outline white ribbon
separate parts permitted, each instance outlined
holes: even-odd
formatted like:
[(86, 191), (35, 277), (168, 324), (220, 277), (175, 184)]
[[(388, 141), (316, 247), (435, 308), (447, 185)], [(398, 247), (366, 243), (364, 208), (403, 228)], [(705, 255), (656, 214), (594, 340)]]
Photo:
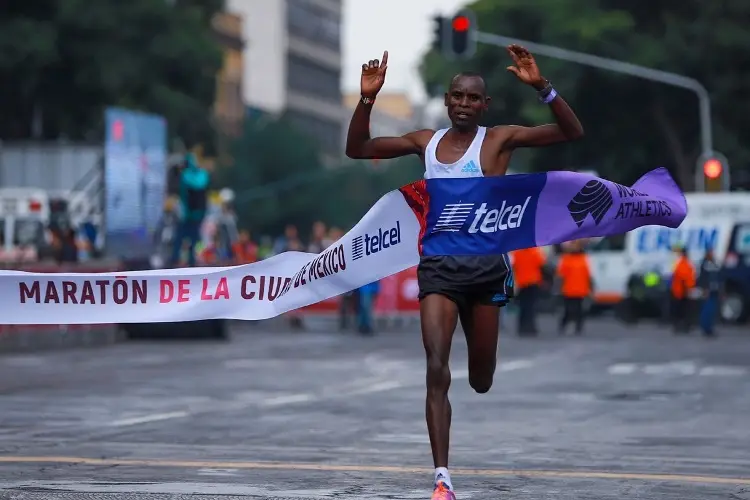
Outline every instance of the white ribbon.
[(92, 324), (170, 322), (215, 319), (259, 320), (268, 318), (336, 296), (412, 267), (418, 263), (419, 222), (398, 190), (384, 195), (354, 228), (322, 253), (287, 252), (260, 262), (235, 267), (170, 269), (116, 273), (81, 274), (55, 273), (46, 274), (11, 271), (0, 271), (0, 321), (4, 324)]

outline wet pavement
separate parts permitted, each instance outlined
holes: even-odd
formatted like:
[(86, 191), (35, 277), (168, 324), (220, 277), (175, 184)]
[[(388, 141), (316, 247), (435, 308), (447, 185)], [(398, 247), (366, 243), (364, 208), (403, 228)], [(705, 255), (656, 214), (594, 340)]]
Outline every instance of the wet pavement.
[[(0, 357), (0, 498), (27, 499), (334, 499), (429, 499), (433, 468), (424, 420), (424, 362), (419, 332), (384, 333), (369, 339), (351, 333), (265, 332), (239, 327), (231, 342), (142, 342), (112, 347)], [(458, 499), (601, 499), (750, 500), (750, 331), (733, 330), (712, 341), (699, 336), (677, 337), (655, 325), (624, 326), (608, 320), (594, 320), (583, 337), (557, 337), (548, 321), (541, 338), (520, 339), (509, 333), (501, 336), (500, 363), (493, 389), (481, 396), (468, 387), (464, 337), (455, 337), (453, 356), (451, 472)]]

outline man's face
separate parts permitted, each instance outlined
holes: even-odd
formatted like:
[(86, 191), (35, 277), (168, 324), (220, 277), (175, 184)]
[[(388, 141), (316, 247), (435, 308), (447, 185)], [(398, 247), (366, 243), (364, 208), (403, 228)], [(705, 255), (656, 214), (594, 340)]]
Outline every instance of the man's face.
[(484, 112), (488, 107), (489, 99), (485, 94), (485, 90), (484, 83), (481, 78), (472, 76), (463, 76), (454, 79), (449, 90), (445, 95), (445, 105), (447, 108), (449, 117), (453, 126), (460, 128), (468, 128), (476, 126), (479, 122)]

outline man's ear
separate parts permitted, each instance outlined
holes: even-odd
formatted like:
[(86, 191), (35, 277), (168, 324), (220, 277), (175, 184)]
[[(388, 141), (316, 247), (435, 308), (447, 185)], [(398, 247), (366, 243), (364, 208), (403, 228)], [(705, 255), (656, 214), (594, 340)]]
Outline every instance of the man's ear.
[(485, 98), (484, 108), (486, 111), (489, 107), (491, 100), (492, 99), (488, 96), (486, 97)]
[(444, 103), (445, 107), (448, 107), (449, 105), (449, 95), (447, 91), (445, 94), (444, 92)]

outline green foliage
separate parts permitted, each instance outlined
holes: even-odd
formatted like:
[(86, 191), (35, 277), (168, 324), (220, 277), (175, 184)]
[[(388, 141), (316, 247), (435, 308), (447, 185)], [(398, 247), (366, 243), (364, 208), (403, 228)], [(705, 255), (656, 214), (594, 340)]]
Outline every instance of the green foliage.
[(43, 0), (32, 2), (13, 2), (13, 7), (5, 10), (0, 25), (0, 78), (4, 83), (0, 106), (4, 111), (0, 119), (0, 138), (21, 139), (30, 137), (35, 110), (41, 114), (44, 138), (98, 139), (102, 137), (103, 111), (106, 106), (120, 106), (164, 115), (169, 122), (171, 134), (182, 138), (189, 146), (201, 142), (211, 142), (213, 135), (208, 117), (215, 93), (215, 75), (221, 65), (221, 53), (210, 28), (210, 20), (223, 1), (176, 0), (172, 6), (168, 1), (136, 0), (123, 1), (113, 0), (69, 0), (61, 1)]
[(320, 160), (320, 151), (312, 140), (283, 119), (263, 117), (247, 120), (244, 134), (236, 143), (234, 151), (235, 165), (222, 168), (216, 175), (217, 185), (231, 187), (236, 193), (235, 207), (242, 226), (250, 228), (254, 234), (280, 234), (286, 224), (292, 223), (298, 226), (303, 236), (316, 220), (322, 220), (330, 226), (349, 228), (359, 220), (383, 194), (419, 178), (423, 170), (417, 157), (383, 161), (376, 166), (368, 161), (347, 161), (340, 165), (324, 166)]
[[(750, 3), (740, 0), (713, 2), (654, 0), (643, 3), (621, 0), (542, 0), (531, 2), (520, 0), (479, 0), (469, 6), (476, 11), (480, 30), (616, 59), (696, 78), (706, 86), (713, 101), (714, 149), (726, 153), (734, 172), (744, 168), (750, 160), (750, 102), (744, 82), (750, 81), (750, 65), (738, 63), (750, 59), (750, 32), (745, 29), (750, 21)], [(539, 56), (537, 60), (542, 70), (578, 114), (586, 131), (586, 138), (581, 142), (525, 152), (520, 158), (533, 170), (549, 170), (573, 168), (593, 168), (614, 180), (630, 182), (646, 171), (657, 166), (668, 166), (686, 188), (691, 187), (700, 144), (697, 97), (692, 92), (658, 83)], [(539, 124), (553, 119), (548, 110), (538, 104), (532, 90), (523, 86), (505, 70), (511, 61), (502, 48), (480, 45), (473, 60), (455, 64), (432, 52), (424, 56), (421, 71), (427, 90), (441, 92), (454, 73), (467, 68), (485, 74), (492, 101), (486, 124)]]

